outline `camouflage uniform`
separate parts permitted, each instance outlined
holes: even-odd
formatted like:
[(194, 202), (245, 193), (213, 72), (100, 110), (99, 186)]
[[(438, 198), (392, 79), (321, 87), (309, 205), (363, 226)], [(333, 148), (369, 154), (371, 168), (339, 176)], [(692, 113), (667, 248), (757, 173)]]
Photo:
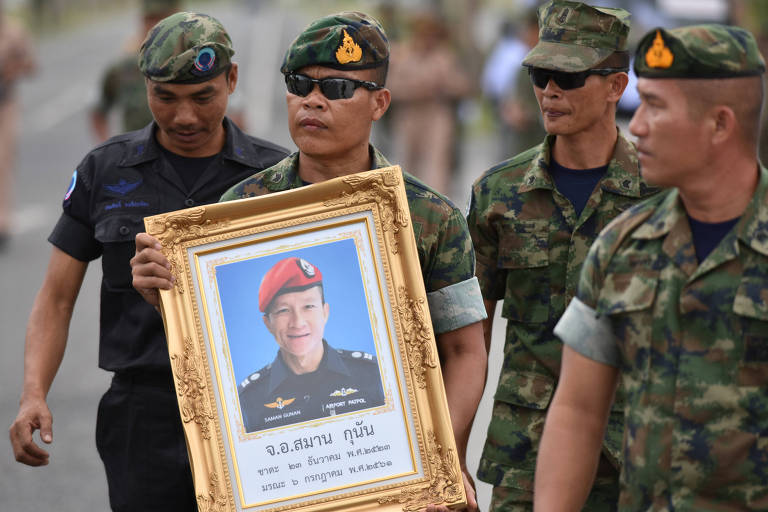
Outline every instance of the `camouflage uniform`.
[[(584, 262), (576, 296), (554, 332), (574, 350), (596, 361), (620, 368), (625, 400), (624, 464), (621, 479), (620, 510), (768, 510), (768, 351), (768, 303), (766, 296), (768, 269), (768, 171), (761, 166), (758, 186), (738, 223), (703, 261), (698, 263), (686, 211), (675, 188), (625, 212), (600, 234)], [(764, 66), (750, 35), (741, 29), (707, 26), (653, 31), (640, 42), (635, 66), (640, 77), (685, 78), (745, 76), (763, 73)], [(653, 39), (662, 44), (651, 50)]]
[(121, 116), (122, 131), (131, 131), (141, 129), (153, 120), (152, 114), (147, 103), (147, 95), (144, 76), (138, 68), (135, 55), (126, 55), (108, 68), (102, 80), (101, 87), (101, 95), (95, 110), (106, 117), (112, 109), (118, 108)]
[[(559, 376), (562, 343), (551, 332), (576, 291), (579, 273), (588, 249), (602, 228), (619, 214), (658, 190), (647, 186), (640, 176), (635, 148), (620, 132), (607, 170), (591, 194), (579, 217), (571, 202), (557, 189), (548, 170), (555, 136), (548, 135), (543, 143), (491, 168), (473, 186), (468, 216), (468, 222), (477, 257), (476, 273), (485, 300), (503, 300), (502, 316), (507, 319), (504, 359), (487, 438), (478, 470), (478, 478), (494, 485), (493, 510), (531, 510), (533, 500), (533, 484), (538, 448), (548, 407)], [(534, 66), (570, 72), (607, 66), (601, 64), (626, 48), (627, 14), (624, 10), (596, 9), (577, 2), (550, 2), (540, 9), (540, 42), (524, 60)], [(619, 398), (606, 435), (597, 482), (587, 505), (589, 510), (612, 510), (616, 507), (621, 450), (622, 425)], [(567, 60), (569, 47), (587, 44), (585, 56), (578, 48), (571, 62)]]
[[(474, 254), (466, 223), (461, 213), (449, 200), (404, 171), (405, 185), (424, 283), (428, 296), (430, 312), (436, 334), (451, 331), (482, 320), (486, 316), (474, 275)], [(277, 164), (237, 184), (222, 196), (221, 201), (238, 199), (298, 188), (304, 185), (298, 173), (298, 153), (294, 153)], [(391, 165), (381, 153), (371, 147), (372, 169), (386, 167)]]
[[(548, 136), (543, 143), (489, 170), (473, 186), (468, 221), (477, 257), (477, 274), (485, 300), (504, 300), (502, 314), (508, 320), (503, 363), (487, 438), (478, 473), (480, 479), (496, 486), (532, 491), (538, 444), (549, 404), (559, 373), (562, 344), (551, 331), (575, 293), (580, 269), (589, 247), (601, 229), (620, 213), (654, 192), (640, 179), (635, 148), (620, 134), (608, 170), (578, 219), (571, 203), (556, 190), (547, 170), (553, 136)], [(604, 448), (606, 455), (618, 466), (622, 433), (620, 412), (612, 414)], [(619, 472), (605, 467), (606, 485), (617, 477)]]

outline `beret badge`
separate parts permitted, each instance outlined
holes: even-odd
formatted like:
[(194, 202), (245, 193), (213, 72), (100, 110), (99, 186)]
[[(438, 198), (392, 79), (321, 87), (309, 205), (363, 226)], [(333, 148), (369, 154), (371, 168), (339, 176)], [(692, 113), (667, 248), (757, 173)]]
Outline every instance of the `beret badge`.
[(343, 32), (343, 39), (341, 44), (335, 54), (337, 61), (343, 65), (352, 62), (359, 62), (362, 58), (362, 49), (344, 29)]
[(301, 258), (297, 258), (297, 262), (299, 266), (307, 278), (311, 278), (315, 276), (315, 270), (313, 266), (308, 262)]
[(658, 68), (665, 69), (670, 68), (674, 60), (674, 56), (669, 48), (665, 44), (660, 32), (657, 29), (656, 35), (651, 46), (646, 53), (645, 57), (646, 63), (650, 68)]

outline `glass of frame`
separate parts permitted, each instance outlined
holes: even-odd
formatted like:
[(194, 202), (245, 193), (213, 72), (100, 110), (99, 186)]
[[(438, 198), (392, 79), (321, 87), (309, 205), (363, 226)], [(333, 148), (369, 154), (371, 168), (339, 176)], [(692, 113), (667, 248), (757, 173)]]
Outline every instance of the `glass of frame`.
[[(184, 425), (199, 511), (341, 510), (417, 510), (431, 503), (462, 507), (466, 501), (402, 176), (398, 166), (343, 177), (285, 192), (172, 212), (145, 218), (146, 231), (160, 240), (177, 282), (172, 290), (161, 290), (161, 305), (181, 416)], [(288, 333), (274, 318), (282, 309), (259, 310), (259, 290), (266, 272), (284, 259), (295, 263), (307, 278), (322, 273), (321, 315)], [(323, 358), (316, 372), (295, 374), (277, 352), (290, 352), (297, 339), (322, 345)]]

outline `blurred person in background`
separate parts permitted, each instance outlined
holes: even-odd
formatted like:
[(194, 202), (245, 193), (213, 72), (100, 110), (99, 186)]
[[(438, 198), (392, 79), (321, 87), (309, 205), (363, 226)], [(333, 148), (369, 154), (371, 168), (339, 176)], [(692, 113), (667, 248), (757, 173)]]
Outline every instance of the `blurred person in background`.
[(33, 73), (36, 68), (36, 59), (33, 44), (25, 29), (6, 15), (0, 1), (0, 252), (7, 246), (9, 241), (11, 225), (12, 193), (13, 175), (16, 153), (17, 133), (20, 111), (20, 107), (16, 92), (17, 83), (20, 79)]
[(421, 11), (412, 14), (409, 24), (409, 34), (403, 42), (392, 45), (388, 86), (392, 94), (392, 101), (395, 107), (392, 113), (392, 127), (396, 161), (436, 190), (444, 194), (449, 193), (454, 165), (454, 145), (456, 141), (458, 102), (469, 95), (472, 89), (471, 80), (460, 64), (451, 45), (449, 31), (440, 16), (432, 11)]
[[(544, 128), (540, 109), (527, 72), (521, 65), (522, 57), (515, 65), (519, 70), (515, 75), (513, 82), (502, 98), (498, 106), (498, 115), (503, 127), (501, 131), (506, 134), (506, 139), (502, 149), (502, 158), (517, 154), (538, 144), (546, 134)], [(530, 8), (525, 14), (520, 31), (520, 38), (527, 54), (538, 43), (538, 18), (536, 8)]]
[(123, 56), (109, 66), (101, 79), (100, 96), (97, 104), (91, 112), (91, 128), (98, 141), (102, 142), (111, 136), (109, 122), (111, 112), (116, 111), (120, 114), (120, 133), (142, 129), (154, 119), (148, 105), (145, 78), (138, 66), (138, 50), (148, 31), (161, 20), (181, 9), (181, 0), (141, 0), (141, 24), (137, 32), (124, 46)]

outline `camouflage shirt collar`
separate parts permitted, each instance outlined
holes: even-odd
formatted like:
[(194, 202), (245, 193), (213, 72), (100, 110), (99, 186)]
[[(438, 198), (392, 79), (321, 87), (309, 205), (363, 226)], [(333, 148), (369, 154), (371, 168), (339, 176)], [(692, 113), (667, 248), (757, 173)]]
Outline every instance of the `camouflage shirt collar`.
[(752, 199), (736, 227), (737, 235), (742, 242), (756, 251), (764, 255), (768, 255), (768, 171), (765, 166), (760, 165), (759, 172), (759, 181)]
[[(264, 172), (263, 180), (266, 187), (270, 192), (275, 192), (287, 190), (299, 187), (303, 185), (302, 181), (298, 174), (299, 152), (295, 152)], [(391, 166), (388, 160), (373, 146), (369, 144), (369, 152), (372, 164), (371, 168), (376, 169)]]
[[(758, 184), (751, 200), (735, 228), (737, 236), (743, 243), (758, 252), (768, 256), (768, 170), (760, 165)], [(660, 238), (670, 233), (676, 224), (688, 218), (684, 208), (677, 189), (672, 189), (662, 195), (661, 200), (650, 217), (637, 228), (632, 235), (633, 238), (648, 239)]]
[[(616, 194), (637, 198), (641, 197), (641, 181), (635, 146), (621, 133), (617, 126), (618, 138), (607, 171), (601, 182), (601, 188)], [(550, 162), (551, 149), (555, 139), (554, 135), (548, 135), (541, 146), (538, 154), (534, 156), (532, 165), (528, 169), (519, 188), (520, 193), (528, 192), (536, 188), (554, 190), (554, 184), (547, 170)]]
[[(223, 120), (226, 136), (225, 143), (222, 149), (222, 157), (233, 160), (248, 166), (255, 166), (261, 161), (261, 157), (255, 152), (252, 144), (248, 142), (247, 136), (234, 124), (226, 116)], [(161, 156), (161, 150), (155, 135), (158, 125), (154, 121), (139, 132), (138, 136), (127, 145), (127, 150), (120, 165), (130, 167), (156, 159)]]

